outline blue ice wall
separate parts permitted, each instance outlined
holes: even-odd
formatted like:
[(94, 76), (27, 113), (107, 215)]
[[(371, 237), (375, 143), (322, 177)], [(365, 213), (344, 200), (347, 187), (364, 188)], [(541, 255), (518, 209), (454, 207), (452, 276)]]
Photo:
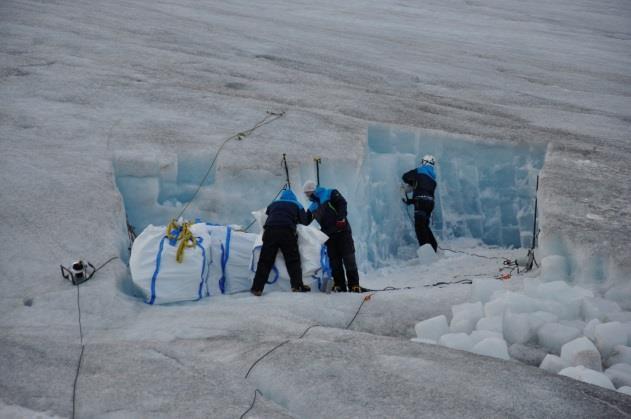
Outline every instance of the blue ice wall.
[[(527, 246), (531, 244), (536, 177), (543, 164), (546, 148), (529, 145), (511, 146), (494, 143), (375, 126), (369, 129), (364, 154), (354, 161), (323, 160), (321, 168), (321, 182), (323, 186), (338, 189), (347, 198), (350, 222), (353, 228), (358, 261), (363, 269), (414, 257), (417, 246), (412, 220), (413, 209), (402, 204), (400, 191), (401, 175), (406, 171), (417, 167), (423, 154), (433, 154), (437, 159), (436, 169), (438, 178), (436, 205), (432, 219), (432, 229), (441, 241), (462, 237), (475, 238), (489, 245), (512, 247)], [(166, 225), (192, 197), (214, 156), (213, 152), (165, 156), (120, 155), (113, 160), (116, 183), (123, 197), (129, 222), (140, 232), (149, 224)], [(252, 219), (250, 212), (267, 206), (284, 183), (284, 172), (278, 167), (275, 172), (245, 168), (226, 168), (219, 165), (211, 173), (185, 214), (186, 219), (199, 218), (217, 223), (248, 225)], [(290, 158), (290, 173), (292, 184), (305, 205), (307, 201), (299, 191), (306, 180), (316, 178), (313, 162), (293, 163)]]
[(381, 126), (375, 126), (368, 129), (367, 148), (362, 171), (367, 177), (362, 194), (370, 198), (366, 200), (367, 209), (372, 219), (363, 225), (368, 233), (367, 242), (391, 237), (383, 244), (367, 249), (367, 259), (374, 263), (379, 263), (398, 253), (414, 239), (401, 228), (410, 222), (404, 205), (392, 205), (400, 200), (399, 184), (401, 174), (418, 166), (423, 155), (432, 153), (437, 159), (436, 169), (438, 182), (435, 208), (432, 218), (432, 229), (440, 239), (446, 240), (458, 237), (467, 237), (479, 239), (485, 244), (506, 247), (522, 247), (531, 245), (537, 173), (543, 165), (546, 147), (533, 145), (506, 145), (477, 140), (396, 130)]

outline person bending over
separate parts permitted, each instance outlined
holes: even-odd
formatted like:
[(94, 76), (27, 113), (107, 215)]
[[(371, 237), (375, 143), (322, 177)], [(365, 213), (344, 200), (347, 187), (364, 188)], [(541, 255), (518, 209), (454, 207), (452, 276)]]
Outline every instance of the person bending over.
[(328, 189), (318, 186), (312, 181), (307, 181), (304, 185), (303, 189), (311, 204), (307, 211), (308, 221), (317, 220), (322, 230), (329, 238), (326, 243), (329, 258), (334, 282), (333, 292), (362, 292), (359, 282), (359, 277), (355, 254), (355, 248), (350, 225), (347, 219), (347, 202), (337, 189)]
[(306, 213), (293, 191), (288, 188), (283, 191), (278, 199), (272, 202), (267, 208), (266, 212), (268, 216), (264, 226), (263, 242), (251, 291), (256, 296), (261, 296), (279, 249), (283, 254), (290, 279), (291, 288), (293, 292), (308, 292), (312, 289), (308, 286), (303, 284), (301, 264), (296, 227), (298, 223), (307, 225), (309, 220)]

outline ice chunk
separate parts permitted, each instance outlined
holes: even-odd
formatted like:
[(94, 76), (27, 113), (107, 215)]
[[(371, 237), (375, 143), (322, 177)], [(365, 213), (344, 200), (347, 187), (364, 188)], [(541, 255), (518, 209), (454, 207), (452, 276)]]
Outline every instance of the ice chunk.
[(430, 244), (426, 244), (417, 249), (417, 254), (419, 261), (421, 265), (428, 265), (433, 263), (438, 258), (436, 253)]
[(511, 357), (525, 364), (537, 367), (540, 365), (547, 354), (544, 350), (537, 347), (528, 346), (521, 344), (513, 344), (508, 348), (509, 354)]
[(542, 284), (541, 280), (533, 278), (526, 278), (524, 281), (524, 291), (527, 296), (534, 298), (539, 298), (538, 287)]
[(530, 326), (535, 334), (544, 324), (549, 323), (553, 323), (558, 322), (558, 317), (551, 313), (543, 311), (539, 311), (529, 314), (529, 318)]
[(558, 255), (550, 255), (545, 257), (541, 261), (541, 276), (544, 281), (566, 281), (568, 278), (568, 264), (565, 257)]
[(435, 317), (419, 322), (415, 325), (415, 329), (418, 339), (424, 339), (431, 340), (437, 342), (442, 335), (449, 333), (449, 329), (446, 317), (443, 315)]
[(533, 336), (531, 325), (528, 314), (514, 313), (510, 311), (506, 311), (503, 318), (503, 337), (510, 343), (525, 343), (531, 340)]
[(471, 333), (471, 338), (474, 345), (478, 343), (487, 338), (496, 338), (503, 339), (502, 334), (500, 333), (489, 331), (484, 330), (480, 331), (481, 330), (476, 330)]
[(587, 337), (580, 337), (563, 345), (561, 349), (561, 357), (565, 362), (571, 366), (576, 366), (581, 365), (596, 371), (602, 371), (602, 361), (600, 353), (594, 344)]
[(472, 280), (472, 286), (471, 297), (472, 301), (481, 301), (482, 303), (486, 303), (490, 301), (491, 297), (495, 291), (501, 291), (504, 287), (504, 283), (495, 279), (485, 279), (477, 278)]
[(581, 299), (571, 300), (562, 302), (551, 300), (538, 300), (541, 302), (539, 304), (540, 310), (546, 311), (554, 314), (560, 319), (571, 320), (578, 319), (580, 316)]
[(580, 330), (582, 330), (585, 328), (586, 324), (584, 321), (580, 320), (561, 320), (557, 323), (559, 323), (563, 325), (576, 328)]
[(605, 374), (586, 368), (583, 366), (577, 366), (575, 367), (569, 367), (564, 369), (559, 372), (559, 376), (560, 375), (566, 376), (580, 381), (599, 386), (603, 387), (608, 389), (615, 390), (615, 389), (611, 381)]
[(623, 323), (630, 323), (631, 321), (631, 312), (627, 311), (622, 311), (618, 312), (606, 313), (606, 321), (613, 322), (613, 321), (617, 321)]
[(450, 331), (453, 333), (463, 332), (468, 334), (472, 332), (476, 324), (483, 316), (483, 310), (481, 301), (474, 303), (468, 303), (452, 306), (453, 317), (451, 322)]
[(510, 292), (506, 292), (501, 294), (494, 294), (491, 301), (485, 304), (484, 310), (487, 317), (502, 315), (506, 309), (514, 313), (528, 313), (538, 311), (543, 301), (529, 297), (520, 293)]
[(443, 335), (439, 340), (438, 344), (445, 347), (467, 351), (471, 351), (473, 346), (473, 342), (470, 336), (465, 333), (451, 333)]
[(631, 365), (623, 363), (619, 363), (613, 365), (605, 371), (605, 375), (610, 379), (616, 388), (626, 386), (631, 386)]
[(614, 347), (614, 348), (609, 357), (605, 362), (605, 366), (611, 366), (620, 363), (625, 363), (631, 365), (631, 347), (622, 345), (618, 345)]
[(508, 309), (514, 313), (529, 313), (534, 312), (540, 310), (540, 300), (529, 297), (525, 295), (519, 293), (515, 293), (512, 292), (503, 297), (506, 303), (506, 309)]
[(628, 341), (628, 334), (627, 327), (623, 324), (619, 322), (610, 322), (597, 325), (595, 329), (596, 344), (603, 357), (608, 357), (616, 345), (626, 345)]
[(629, 386), (624, 386), (617, 389), (617, 391), (621, 393), (626, 394), (631, 396), (631, 387)]
[(607, 291), (604, 298), (618, 302), (621, 307), (625, 310), (631, 310), (631, 282), (625, 280), (624, 283), (619, 285), (614, 286)]
[(598, 319), (601, 321), (608, 321), (608, 314), (613, 313), (620, 312), (621, 308), (616, 302), (600, 298), (593, 298), (587, 297), (583, 299), (581, 307), (581, 315), (585, 321), (589, 321), (593, 319)]
[(539, 343), (547, 348), (551, 353), (560, 354), (561, 349), (564, 344), (576, 338), (580, 335), (580, 331), (575, 328), (562, 325), (558, 323), (547, 323), (541, 327), (537, 333)]
[(489, 337), (484, 339), (478, 343), (474, 345), (471, 351), (476, 354), (488, 356), (506, 360), (510, 359), (507, 348), (507, 344), (503, 339), (496, 337)]
[(484, 305), (484, 313), (486, 317), (502, 317), (506, 307), (506, 301), (502, 298), (495, 298), (489, 302)]
[(562, 370), (570, 366), (566, 362), (556, 355), (549, 354), (545, 356), (545, 357), (541, 363), (540, 368), (553, 373), (558, 374)]
[(583, 334), (593, 342), (596, 342), (595, 331), (595, 327), (600, 324), (601, 324), (600, 320), (596, 319), (593, 319), (587, 323), (583, 330)]
[(476, 330), (483, 331), (490, 331), (495, 332), (499, 334), (503, 334), (503, 323), (502, 316), (494, 316), (492, 317), (486, 317), (482, 318), (477, 322), (476, 326)]

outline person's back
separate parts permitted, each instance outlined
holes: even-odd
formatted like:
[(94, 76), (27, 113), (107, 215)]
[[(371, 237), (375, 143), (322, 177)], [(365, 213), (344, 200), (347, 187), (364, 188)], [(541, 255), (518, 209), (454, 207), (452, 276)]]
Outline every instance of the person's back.
[(264, 225), (263, 242), (251, 291), (255, 296), (260, 296), (265, 286), (279, 249), (283, 254), (290, 279), (292, 291), (305, 292), (310, 291), (310, 287), (302, 283), (302, 273), (296, 228), (298, 223), (308, 224), (306, 212), (291, 189), (285, 189), (279, 198), (271, 203), (267, 208), (266, 213), (268, 217)]
[(265, 228), (271, 227), (276, 228), (286, 227), (296, 229), (297, 224), (307, 224), (306, 215), (304, 209), (297, 199), (294, 193), (290, 189), (286, 189), (281, 194), (280, 198), (272, 202), (267, 208), (266, 213), (268, 217), (265, 223)]
[(435, 251), (437, 251), (437, 243), (429, 225), (431, 214), (434, 208), (434, 195), (436, 187), (436, 175), (434, 167), (435, 163), (435, 159), (432, 155), (427, 155), (422, 158), (421, 164), (418, 168), (408, 171), (402, 176), (402, 180), (413, 188), (413, 199), (404, 199), (404, 203), (408, 205), (414, 205), (415, 213), (415, 230), (419, 246), (426, 244), (430, 244)]
[(422, 165), (405, 173), (402, 178), (404, 182), (413, 187), (413, 198), (431, 198), (433, 201), (436, 187), (436, 173), (433, 165), (427, 164), (422, 164)]

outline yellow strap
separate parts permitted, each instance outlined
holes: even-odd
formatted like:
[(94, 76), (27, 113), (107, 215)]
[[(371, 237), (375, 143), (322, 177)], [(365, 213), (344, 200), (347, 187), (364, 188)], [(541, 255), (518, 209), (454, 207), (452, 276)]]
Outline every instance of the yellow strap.
[(183, 223), (181, 231), (177, 237), (172, 234), (172, 231), (178, 231), (179, 227), (176, 220), (172, 220), (167, 227), (167, 231), (166, 236), (171, 240), (178, 239), (176, 240), (180, 242), (176, 254), (176, 261), (181, 264), (183, 260), (184, 252), (185, 248), (193, 248), (196, 246), (197, 242), (195, 237), (190, 230), (190, 224), (187, 222)]

